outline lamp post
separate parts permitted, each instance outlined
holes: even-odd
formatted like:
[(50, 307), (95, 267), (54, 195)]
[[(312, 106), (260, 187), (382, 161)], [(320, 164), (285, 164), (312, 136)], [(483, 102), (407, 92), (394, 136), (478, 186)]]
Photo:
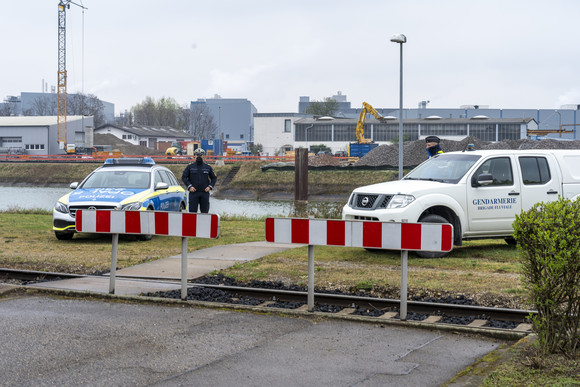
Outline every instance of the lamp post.
[(399, 110), (399, 175), (399, 180), (403, 178), (403, 44), (406, 43), (406, 36), (402, 34), (396, 34), (391, 37), (390, 42), (400, 43), (400, 87)]

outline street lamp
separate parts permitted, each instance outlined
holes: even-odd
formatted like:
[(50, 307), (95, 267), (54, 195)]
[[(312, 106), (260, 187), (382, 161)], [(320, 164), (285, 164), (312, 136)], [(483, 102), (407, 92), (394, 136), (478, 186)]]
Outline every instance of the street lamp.
[(406, 43), (406, 36), (402, 34), (396, 34), (391, 37), (390, 42), (400, 43), (400, 88), (399, 111), (399, 180), (403, 178), (403, 44)]

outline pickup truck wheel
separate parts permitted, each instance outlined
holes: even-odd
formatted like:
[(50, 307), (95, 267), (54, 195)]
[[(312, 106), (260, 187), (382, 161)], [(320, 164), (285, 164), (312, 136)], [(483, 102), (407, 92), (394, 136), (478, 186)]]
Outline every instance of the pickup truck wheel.
[(511, 237), (507, 237), (504, 239), (507, 244), (510, 245), (516, 245), (517, 243), (517, 242), (514, 237), (509, 236)]
[[(419, 219), (419, 222), (428, 223), (450, 223), (446, 219), (441, 216), (433, 214), (429, 214)], [(416, 255), (422, 258), (440, 258), (445, 256), (449, 253), (445, 252), (441, 252), (421, 251), (415, 251)]]

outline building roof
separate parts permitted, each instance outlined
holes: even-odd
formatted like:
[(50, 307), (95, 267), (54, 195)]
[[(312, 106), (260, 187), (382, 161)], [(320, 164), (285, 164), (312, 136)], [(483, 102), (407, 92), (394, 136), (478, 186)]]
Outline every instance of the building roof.
[[(2, 116), (0, 119), (0, 126), (43, 126), (58, 125), (58, 116)], [(67, 116), (67, 121), (79, 120), (87, 117), (79, 116)]]
[[(479, 124), (483, 123), (514, 124), (527, 124), (536, 119), (530, 118), (483, 118), (479, 117), (473, 118), (449, 118), (431, 117), (433, 118), (411, 119), (403, 119), (404, 124)], [(356, 125), (359, 119), (355, 118), (325, 118), (323, 119), (305, 118), (295, 121), (295, 124), (318, 124), (322, 125), (327, 124), (333, 124)], [(371, 123), (376, 124), (382, 122), (373, 117), (372, 117), (366, 119), (365, 123)], [(398, 118), (393, 119), (386, 119), (383, 123), (390, 123), (394, 124), (398, 123)]]
[(166, 137), (194, 139), (192, 136), (186, 132), (169, 127), (156, 127), (136, 125), (130, 126), (124, 126), (109, 124), (104, 124), (94, 130), (94, 133), (98, 133), (109, 127), (112, 127), (135, 135), (141, 137)]

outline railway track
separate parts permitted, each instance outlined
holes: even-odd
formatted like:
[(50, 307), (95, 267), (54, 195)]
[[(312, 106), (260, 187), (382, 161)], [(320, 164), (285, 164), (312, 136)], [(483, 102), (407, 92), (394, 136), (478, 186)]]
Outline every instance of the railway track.
[[(490, 330), (511, 331), (526, 334), (531, 332), (531, 326), (528, 322), (528, 317), (537, 311), (528, 310), (488, 307), (450, 303), (413, 301), (407, 301), (407, 321), (427, 322), (437, 324), (449, 324), (481, 330)], [(238, 305), (248, 305), (266, 308), (279, 308), (289, 310), (307, 310), (307, 291), (270, 289), (214, 284), (189, 283), (187, 300), (214, 302)], [(400, 319), (399, 312), (399, 300), (355, 295), (316, 292), (314, 296), (316, 304), (314, 311), (335, 314), (375, 318), (379, 321)], [(20, 281), (25, 285), (34, 283), (84, 277), (91, 277), (84, 275), (8, 269), (0, 268), (0, 282)], [(182, 298), (180, 290), (144, 294), (145, 296), (178, 299)], [(172, 280), (152, 278), (142, 278), (131, 276), (130, 280), (144, 280), (156, 282), (171, 282), (178, 283), (179, 279)]]

